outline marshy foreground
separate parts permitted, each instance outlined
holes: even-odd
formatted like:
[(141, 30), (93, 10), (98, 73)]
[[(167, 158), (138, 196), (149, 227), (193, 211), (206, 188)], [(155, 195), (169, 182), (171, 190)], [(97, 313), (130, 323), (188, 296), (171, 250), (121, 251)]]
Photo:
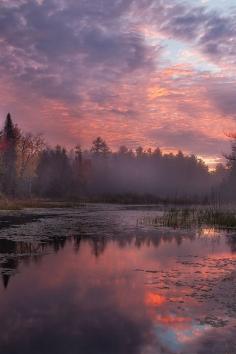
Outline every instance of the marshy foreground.
[(184, 354), (236, 354), (236, 224), (233, 213), (209, 209), (172, 209), (164, 212), (160, 206), (87, 205), (79, 208), (41, 209), (26, 209), (22, 211), (0, 212), (0, 270), (2, 278), (2, 286), (0, 290), (0, 353), (9, 354), (98, 354), (157, 354), (161, 353)]

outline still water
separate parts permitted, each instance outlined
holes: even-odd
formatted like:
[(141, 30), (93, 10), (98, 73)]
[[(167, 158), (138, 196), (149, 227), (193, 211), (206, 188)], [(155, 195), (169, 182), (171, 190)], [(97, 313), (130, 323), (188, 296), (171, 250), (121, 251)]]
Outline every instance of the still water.
[(41, 210), (27, 210), (22, 214), (14, 213), (10, 222), (3, 213), (0, 217), (0, 268), (2, 280), (0, 288), (0, 354), (157, 354), (161, 353), (176, 354), (182, 353), (187, 354), (236, 354), (236, 236), (232, 233), (223, 233), (206, 227), (199, 230), (184, 230), (158, 229), (152, 226), (145, 226), (138, 222), (144, 217), (157, 215), (161, 212), (160, 207), (92, 205), (75, 209)]

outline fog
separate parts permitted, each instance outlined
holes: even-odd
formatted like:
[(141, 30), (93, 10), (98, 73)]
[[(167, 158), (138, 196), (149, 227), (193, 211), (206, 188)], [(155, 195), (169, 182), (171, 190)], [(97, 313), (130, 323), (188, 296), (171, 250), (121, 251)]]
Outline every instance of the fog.
[(40, 196), (61, 197), (65, 196), (82, 197), (106, 197), (127, 195), (140, 196), (147, 195), (162, 199), (171, 199), (173, 200), (193, 198), (210, 198), (214, 193), (227, 174), (227, 170), (222, 166), (218, 166), (214, 173), (210, 173), (208, 168), (204, 162), (193, 155), (184, 155), (181, 151), (176, 154), (165, 154), (158, 148), (153, 151), (149, 150), (145, 151), (139, 146), (134, 152), (123, 146), (116, 152), (112, 152), (100, 137), (94, 141), (90, 151), (83, 151), (80, 147), (68, 153), (60, 147), (53, 149), (47, 149), (42, 153), (36, 173), (35, 186), (36, 193), (42, 194)]
[(36, 197), (63, 200), (81, 200), (133, 202), (141, 201), (146, 202), (167, 200), (168, 201), (214, 201), (221, 198), (228, 199), (236, 199), (235, 181), (236, 171), (236, 153), (235, 140), (233, 136), (232, 154), (226, 158), (227, 166), (217, 165), (215, 172), (210, 172), (207, 165), (194, 155), (186, 155), (180, 151), (176, 154), (164, 153), (160, 148), (144, 150), (141, 146), (132, 151), (123, 145), (116, 151), (112, 151), (104, 140), (100, 136), (93, 141), (89, 150), (84, 150), (80, 145), (69, 151), (59, 145), (54, 148), (48, 146), (42, 135), (24, 134), (12, 121), (10, 114), (8, 114), (0, 139), (0, 191), (3, 196), (18, 198)]

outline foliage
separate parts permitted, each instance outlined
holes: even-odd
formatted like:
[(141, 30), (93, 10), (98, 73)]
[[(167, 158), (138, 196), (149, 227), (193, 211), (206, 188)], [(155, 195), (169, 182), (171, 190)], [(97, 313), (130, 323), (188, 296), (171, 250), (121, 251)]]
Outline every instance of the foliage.
[(2, 152), (1, 156), (2, 160), (2, 173), (1, 184), (2, 190), (6, 195), (10, 196), (14, 196), (16, 191), (16, 164), (17, 154), (16, 156), (17, 137), (16, 130), (13, 124), (10, 113), (6, 118), (4, 127), (3, 132), (1, 136), (1, 148)]
[(62, 200), (67, 199), (74, 200), (78, 199), (128, 202), (143, 201), (147, 203), (157, 201), (172, 201), (176, 203), (183, 201), (191, 203), (220, 200), (228, 195), (236, 195), (236, 163), (233, 157), (235, 143), (232, 144), (232, 153), (228, 159), (229, 163), (227, 168), (219, 164), (214, 172), (209, 172), (208, 168), (204, 162), (193, 155), (185, 155), (180, 150), (177, 154), (169, 153), (163, 153), (159, 147), (154, 150), (144, 148), (139, 146), (135, 151), (123, 145), (115, 152), (111, 151), (106, 142), (100, 137), (95, 139), (90, 150), (83, 151), (79, 145), (69, 152), (64, 148), (60, 146), (53, 148), (47, 147), (42, 136), (23, 132), (13, 123), (10, 115), (8, 115), (0, 138), (0, 169), (1, 193), (9, 197), (38, 197), (58, 199)]
[(65, 149), (59, 146), (54, 149), (47, 149), (42, 152), (36, 172), (37, 173), (36, 186), (36, 190), (38, 195), (45, 197), (56, 198), (54, 197), (63, 198), (69, 194), (70, 186), (72, 182), (72, 173), (70, 163)]
[(35, 173), (39, 158), (41, 152), (45, 146), (43, 138), (40, 134), (34, 135), (30, 133), (24, 134), (13, 122), (10, 114), (8, 114), (5, 123), (3, 131), (1, 134), (1, 148), (0, 152), (1, 168), (1, 192), (10, 197), (16, 197), (19, 193), (28, 195), (31, 194), (32, 181), (35, 176)]
[(229, 201), (234, 201), (236, 198), (236, 134), (230, 134), (228, 135), (231, 139), (231, 153), (225, 156), (227, 163), (228, 172), (220, 186), (220, 191), (222, 199)]
[(109, 155), (110, 151), (110, 150), (108, 146), (104, 140), (100, 137), (99, 137), (93, 141), (93, 144), (91, 149), (91, 153), (95, 155), (96, 157), (100, 156), (101, 157), (107, 157)]

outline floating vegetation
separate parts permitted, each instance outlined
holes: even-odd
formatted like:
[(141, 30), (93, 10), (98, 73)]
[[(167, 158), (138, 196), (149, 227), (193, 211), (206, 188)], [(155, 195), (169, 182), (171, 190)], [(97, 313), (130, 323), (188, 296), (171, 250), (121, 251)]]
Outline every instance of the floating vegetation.
[(155, 217), (145, 217), (137, 222), (142, 225), (151, 225), (161, 227), (167, 227), (187, 229), (201, 227), (205, 225), (220, 229), (236, 229), (236, 215), (235, 211), (223, 210), (222, 209), (209, 207), (210, 208), (182, 208), (184, 209), (173, 208), (164, 212), (163, 214)]

